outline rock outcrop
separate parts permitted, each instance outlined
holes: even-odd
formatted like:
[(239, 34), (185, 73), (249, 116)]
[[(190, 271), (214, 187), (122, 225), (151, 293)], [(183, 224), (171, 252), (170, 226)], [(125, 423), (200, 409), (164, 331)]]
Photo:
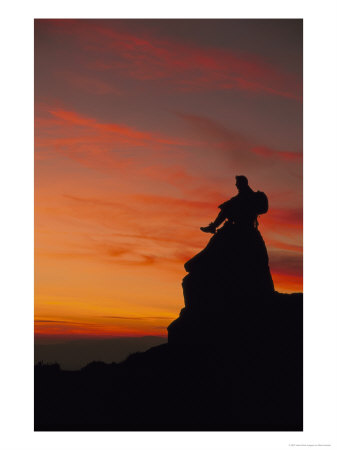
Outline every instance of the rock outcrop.
[(179, 317), (168, 326), (168, 345), (186, 354), (197, 354), (200, 361), (213, 361), (207, 370), (211, 380), (216, 372), (220, 378), (225, 379), (233, 400), (231, 405), (232, 415), (236, 416), (238, 421), (251, 425), (254, 420), (261, 424), (270, 421), (277, 428), (281, 424), (290, 424), (299, 430), (302, 426), (302, 299), (302, 294), (282, 294), (275, 291), (269, 268), (267, 250), (261, 235), (256, 228), (244, 229), (227, 222), (212, 238), (205, 249), (184, 265), (189, 274), (182, 280), (185, 304)]
[(77, 372), (59, 370), (58, 366), (35, 366), (35, 430), (108, 431), (297, 431), (303, 430), (302, 417), (302, 294), (282, 294), (275, 292), (268, 264), (268, 254), (260, 233), (254, 228), (241, 228), (227, 223), (210, 241), (206, 249), (186, 263), (188, 274), (183, 281), (185, 305), (178, 318), (168, 328), (168, 343), (132, 355), (126, 360), (118, 364), (93, 363)]
[(241, 227), (227, 222), (210, 240), (206, 248), (195, 256), (185, 264), (185, 270), (190, 273), (183, 279), (182, 287), (184, 295), (185, 307), (181, 310), (180, 317), (168, 327), (168, 337), (169, 343), (179, 343), (205, 341), (206, 337), (214, 341), (213, 333), (220, 329), (228, 328), (228, 320), (234, 327), (248, 316), (254, 316), (254, 311), (258, 312), (259, 306), (268, 305), (268, 300), (274, 293), (273, 281), (270, 273), (267, 249), (260, 233), (256, 227)]

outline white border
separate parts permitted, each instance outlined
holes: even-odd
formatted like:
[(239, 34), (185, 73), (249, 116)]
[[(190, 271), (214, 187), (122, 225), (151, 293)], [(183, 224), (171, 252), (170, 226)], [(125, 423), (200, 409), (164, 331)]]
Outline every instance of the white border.
[[(1, 247), (2, 302), (1, 341), (0, 424), (1, 428), (0, 445), (4, 450), (49, 449), (170, 449), (285, 449), (291, 444), (305, 445), (330, 444), (336, 448), (336, 337), (336, 223), (336, 161), (336, 101), (337, 65), (336, 0), (311, 1), (285, 0), (281, 2), (249, 0), (217, 1), (181, 1), (160, 2), (139, 0), (119, 2), (93, 0), (23, 1), (8, 1), (2, 14), (1, 35), (1, 86), (4, 99), (1, 103), (2, 143), (1, 190), (2, 196)], [(304, 18), (304, 97), (305, 101), (304, 120), (304, 221), (305, 363), (305, 431), (301, 433), (93, 433), (33, 433), (33, 269), (32, 265), (33, 243), (33, 18), (54, 18), (104, 18), (156, 18), (160, 17), (179, 18)]]

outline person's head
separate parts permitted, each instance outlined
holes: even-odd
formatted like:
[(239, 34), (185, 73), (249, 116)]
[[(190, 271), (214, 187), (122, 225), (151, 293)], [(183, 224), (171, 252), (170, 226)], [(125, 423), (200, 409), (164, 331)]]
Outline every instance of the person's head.
[(241, 175), (237, 175), (239, 176), (236, 176), (236, 186), (239, 192), (243, 191), (244, 190), (248, 187), (248, 180), (245, 176)]

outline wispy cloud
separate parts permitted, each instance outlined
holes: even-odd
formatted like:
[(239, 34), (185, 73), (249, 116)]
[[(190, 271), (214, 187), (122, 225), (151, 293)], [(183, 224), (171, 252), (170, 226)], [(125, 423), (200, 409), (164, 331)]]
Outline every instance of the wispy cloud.
[(297, 253), (286, 251), (273, 251), (273, 250), (269, 252), (270, 263), (271, 269), (274, 273), (278, 273), (288, 275), (296, 276), (301, 278), (303, 274), (303, 258), (301, 253)]
[(49, 320), (39, 319), (35, 319), (34, 322), (37, 323), (47, 323), (64, 324), (74, 324), (83, 325), (83, 322), (66, 321), (64, 320)]
[(226, 153), (232, 157), (230, 158), (245, 160), (249, 163), (257, 162), (261, 163), (262, 158), (265, 164), (269, 160), (291, 162), (299, 163), (302, 159), (302, 151), (297, 151), (277, 150), (261, 145), (257, 145), (256, 139), (234, 130), (230, 129), (219, 122), (207, 117), (179, 112), (174, 113), (186, 122), (194, 131), (197, 135), (203, 137), (207, 145)]
[(57, 72), (57, 76), (72, 87), (73, 89), (86, 92), (87, 95), (102, 95), (113, 94), (119, 96), (122, 94), (121, 90), (115, 86), (114, 86), (112, 82), (107, 82), (102, 80), (97, 77), (97, 74), (85, 75), (81, 73), (77, 73), (73, 71), (61, 70)]
[(299, 163), (301, 163), (303, 156), (302, 152), (292, 151), (282, 151), (276, 150), (266, 147), (254, 147), (250, 150), (256, 154), (264, 157), (271, 158), (278, 160), (285, 161), (291, 161)]
[(102, 318), (107, 319), (112, 319), (131, 320), (168, 320), (173, 319), (176, 317), (170, 316), (164, 316), (166, 317), (160, 316), (124, 316), (104, 315), (106, 316), (101, 316)]
[(114, 27), (99, 24), (95, 21), (80, 21), (76, 20), (58, 21), (53, 20), (39, 24), (51, 33), (60, 33), (65, 40), (68, 35), (88, 55), (86, 63), (87, 68), (104, 71), (112, 71), (126, 77), (147, 82), (156, 82), (165, 83), (171, 87), (184, 92), (191, 92), (203, 90), (238, 90), (253, 93), (259, 93), (299, 100), (301, 96), (301, 88), (299, 80), (293, 75), (285, 72), (281, 67), (276, 67), (254, 54), (238, 54), (228, 49), (206, 46), (198, 46), (171, 39), (165, 39), (148, 30), (142, 35), (126, 30), (118, 30)]

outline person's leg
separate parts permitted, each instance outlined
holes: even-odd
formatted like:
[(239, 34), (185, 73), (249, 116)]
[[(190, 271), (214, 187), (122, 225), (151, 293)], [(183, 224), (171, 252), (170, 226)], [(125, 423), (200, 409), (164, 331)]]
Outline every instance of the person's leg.
[(227, 215), (223, 209), (221, 209), (220, 212), (217, 217), (213, 223), (215, 227), (216, 228), (220, 226), (224, 221), (227, 217)]
[(221, 210), (214, 222), (210, 223), (207, 227), (200, 227), (201, 231), (209, 233), (215, 233), (217, 227), (221, 225), (221, 224), (226, 218), (226, 213), (221, 208)]

